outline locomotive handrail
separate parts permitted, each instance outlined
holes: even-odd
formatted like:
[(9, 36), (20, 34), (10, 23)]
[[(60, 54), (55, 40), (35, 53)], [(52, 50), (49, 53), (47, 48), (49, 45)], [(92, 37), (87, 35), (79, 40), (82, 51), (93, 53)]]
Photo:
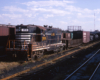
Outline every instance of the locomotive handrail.
[[(8, 49), (13, 48), (14, 51), (16, 45), (15, 42), (20, 40), (8, 40), (6, 47), (7, 48), (5, 49), (10, 48)], [(24, 48), (24, 50), (26, 45), (28, 50), (28, 46), (25, 40), (24, 41), (23, 45), (21, 42), (19, 42), (21, 47), (21, 45), (24, 46), (19, 48), (20, 50)], [(10, 43), (11, 45), (11, 41), (13, 46), (11, 47)]]

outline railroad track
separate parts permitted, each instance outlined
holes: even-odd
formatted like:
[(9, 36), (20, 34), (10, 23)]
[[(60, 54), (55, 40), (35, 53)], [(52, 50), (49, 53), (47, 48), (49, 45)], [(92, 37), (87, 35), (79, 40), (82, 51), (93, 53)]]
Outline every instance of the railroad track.
[[(98, 64), (98, 62), (100, 67), (100, 62), (99, 64), (100, 60), (99, 58), (100, 56), (100, 49), (95, 53), (87, 60), (80, 66), (74, 71), (69, 75), (65, 75), (68, 76), (63, 80), (91, 80), (95, 72), (93, 74), (94, 69), (96, 72), (95, 67), (96, 69), (99, 67), (96, 68), (96, 67)], [(92, 76), (91, 77), (91, 75), (92, 75)]]
[[(29, 72), (36, 69), (36, 68), (39, 68), (39, 67), (46, 66), (47, 64), (51, 64), (51, 62), (55, 62), (55, 61), (59, 60), (69, 55), (73, 54), (74, 53), (81, 50), (84, 49), (84, 48), (80, 48), (75, 50), (73, 47), (74, 51), (69, 52), (67, 54), (65, 54), (57, 58), (52, 60), (52, 61), (49, 61), (45, 63), (40, 64), (20, 72), (14, 74), (4, 78), (0, 80), (8, 80), (9, 79), (9, 80), (11, 79), (11, 80), (14, 80), (16, 76), (23, 75), (23, 74), (27, 74), (28, 73), (29, 74), (28, 72)], [(100, 41), (97, 42), (94, 42), (93, 44), (91, 44), (85, 47), (85, 48), (87, 48), (92, 46), (100, 42)], [(66, 51), (63, 51), (61, 53), (63, 52), (63, 53), (66, 53), (66, 51), (68, 51), (67, 49)], [(69, 49), (70, 50), (70, 49)], [(58, 53), (59, 54), (59, 53)], [(49, 68), (49, 67), (48, 68)], [(44, 71), (44, 70), (43, 71)]]
[[(65, 57), (79, 50), (76, 50), (80, 48), (77, 47), (76, 48), (72, 48), (61, 52), (59, 52), (56, 54), (65, 53), (67, 52), (68, 54), (63, 55), (59, 57), (55, 58), (54, 59), (47, 62), (45, 62), (41, 64), (35, 66), (25, 70), (14, 74), (10, 76), (6, 77), (0, 80), (9, 80), (7, 79), (11, 80), (14, 80), (19, 77), (22, 77), (28, 74), (30, 74), (31, 71), (36, 69), (37, 68), (44, 66), (46, 67), (48, 64), (52, 64), (54, 61), (54, 64), (57, 60), (61, 60), (60, 59)], [(45, 70), (51, 67), (52, 66), (48, 67), (40, 71), (37, 72), (40, 73), (40, 72)], [(24, 78), (24, 79), (28, 80), (25, 78)], [(29, 75), (28, 78), (30, 77)], [(53, 53), (53, 55), (54, 55), (54, 54)], [(17, 77), (16, 78), (16, 76), (17, 76)]]
[(100, 74), (100, 62), (95, 69), (93, 73), (89, 79), (90, 80), (100, 80), (100, 76), (99, 78)]
[[(64, 51), (58, 53), (59, 54), (63, 52), (63, 53), (69, 52), (66, 54), (56, 58), (55, 58), (53, 60), (51, 60), (45, 63), (43, 63), (39, 65), (37, 65), (31, 68), (23, 71), (19, 72), (15, 74), (7, 77), (0, 80), (8, 80), (9, 79), (9, 80), (15, 80), (16, 79), (16, 80), (19, 80), (20, 78), (22, 78), (21, 80), (27, 80), (30, 79), (32, 77), (38, 74), (38, 73), (44, 72), (45, 70), (52, 68), (55, 65), (52, 65), (53, 63), (59, 62), (57, 60), (59, 60), (60, 61), (60, 59), (64, 58), (65, 57), (72, 54), (71, 54), (76, 52), (80, 50), (82, 50), (76, 47), (76, 48), (74, 48)], [(46, 68), (43, 69), (35, 72), (35, 74), (34, 75), (33, 74), (31, 75), (31, 73), (33, 73), (33, 72), (31, 72), (31, 70), (35, 70), (37, 68), (44, 66)], [(26, 75), (27, 77), (25, 77)], [(24, 76), (25, 78), (23, 78)], [(78, 49), (78, 50), (77, 49)], [(31, 73), (30, 73), (31, 72)], [(28, 76), (27, 75), (28, 75)]]

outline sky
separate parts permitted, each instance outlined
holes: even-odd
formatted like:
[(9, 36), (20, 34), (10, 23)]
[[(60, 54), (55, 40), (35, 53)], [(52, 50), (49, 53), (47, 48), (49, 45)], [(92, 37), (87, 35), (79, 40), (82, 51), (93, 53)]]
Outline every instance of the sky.
[[(9, 23), (13, 25), (25, 24), (29, 24), (42, 25), (40, 26), (47, 25), (52, 26), (58, 28), (62, 28), (60, 29), (66, 30), (68, 26), (81, 26), (83, 31), (89, 31), (100, 30), (100, 0), (0, 0), (0, 24), (7, 24)], [(95, 28), (94, 26), (95, 23)]]

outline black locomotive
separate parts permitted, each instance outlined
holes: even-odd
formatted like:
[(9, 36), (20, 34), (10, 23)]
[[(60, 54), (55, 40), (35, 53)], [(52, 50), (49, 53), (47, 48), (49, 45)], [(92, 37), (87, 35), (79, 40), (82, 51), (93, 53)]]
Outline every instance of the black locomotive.
[(62, 43), (61, 36), (61, 30), (57, 28), (52, 28), (52, 26), (44, 26), (44, 27), (36, 25), (24, 25), (20, 24), (22, 25), (17, 25), (16, 28), (15, 40), (11, 40), (13, 41), (9, 40), (8, 42), (8, 46), (7, 49), (6, 49), (8, 53), (16, 57), (26, 57), (28, 59), (34, 58), (38, 58), (44, 54), (42, 53), (45, 53), (49, 51), (52, 51), (57, 52), (61, 50), (62, 50), (65, 45), (66, 44)]

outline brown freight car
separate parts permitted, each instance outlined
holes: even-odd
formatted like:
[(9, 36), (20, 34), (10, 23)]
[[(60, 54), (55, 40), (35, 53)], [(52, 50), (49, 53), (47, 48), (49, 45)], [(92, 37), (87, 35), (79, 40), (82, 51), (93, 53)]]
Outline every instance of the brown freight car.
[(71, 38), (71, 37), (70, 33), (62, 33), (62, 34), (61, 38), (64, 39), (70, 40)]
[(16, 30), (14, 25), (8, 25), (0, 24), (0, 38), (2, 36), (6, 36), (15, 35), (16, 32), (14, 31)]
[(88, 31), (83, 31), (83, 43), (87, 43), (90, 42), (90, 32)]
[(8, 25), (0, 24), (0, 55), (5, 55), (5, 50), (7, 43), (9, 39), (14, 39), (15, 37), (15, 26), (11, 25)]

